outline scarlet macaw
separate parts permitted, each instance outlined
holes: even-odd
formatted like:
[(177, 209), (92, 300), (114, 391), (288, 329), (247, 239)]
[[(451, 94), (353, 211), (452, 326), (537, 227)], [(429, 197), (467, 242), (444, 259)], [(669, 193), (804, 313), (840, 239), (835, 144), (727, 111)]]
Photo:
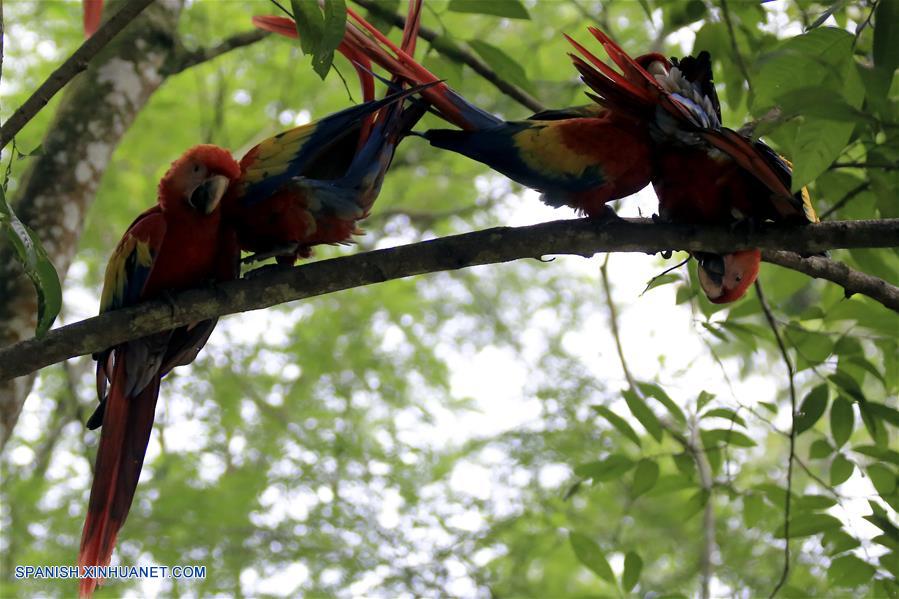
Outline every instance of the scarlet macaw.
[[(610, 110), (629, 114), (645, 123), (652, 137), (653, 183), (658, 199), (661, 219), (677, 222), (705, 224), (725, 224), (743, 221), (760, 222), (768, 220), (800, 224), (818, 221), (806, 189), (791, 194), (791, 166), (763, 142), (750, 140), (737, 132), (722, 126), (719, 102), (712, 79), (710, 54), (703, 51), (696, 57), (668, 60), (658, 55), (650, 61), (630, 58), (613, 40), (596, 28), (589, 28), (622, 72), (615, 71), (573, 40), (567, 38), (587, 60), (571, 55), (585, 83), (598, 94), (593, 99)], [(709, 300), (715, 303), (731, 302), (741, 297), (757, 277), (760, 261), (760, 250), (750, 249), (722, 255), (697, 253), (700, 283)]]
[[(173, 163), (159, 184), (157, 205), (141, 214), (127, 230), (108, 263), (100, 307), (100, 313), (133, 304), (208, 281), (232, 278), (239, 254), (234, 235), (223, 226), (220, 202), (228, 187), (240, 174), (239, 166), (227, 151), (210, 145), (200, 145), (189, 150)], [(97, 387), (100, 406), (88, 426), (103, 424), (87, 515), (83, 529), (78, 562), (79, 567), (108, 565), (118, 533), (130, 509), (151, 432), (161, 377), (176, 366), (189, 363), (194, 359), (216, 324), (213, 319), (125, 343), (97, 354)], [(80, 580), (80, 596), (90, 596), (98, 583), (93, 577)]]
[[(241, 249), (254, 252), (278, 252), (277, 261), (290, 264), (298, 257), (309, 257), (312, 245), (346, 242), (354, 233), (359, 233), (356, 223), (367, 216), (377, 196), (397, 145), (426, 111), (426, 103), (418, 102), (404, 107), (404, 98), (415, 93), (424, 93), (429, 86), (418, 86), (391, 94), (380, 100), (371, 100), (374, 93), (374, 82), (368, 59), (345, 41), (337, 48), (355, 64), (367, 103), (339, 112), (318, 121), (290, 130), (264, 141), (249, 151), (240, 162), (242, 176), (222, 201), (226, 217), (236, 228)], [(402, 43), (404, 48), (412, 52), (416, 42), (421, 0), (411, 2)], [(280, 33), (296, 37), (296, 30), (291, 21), (291, 29)], [(401, 89), (403, 83), (397, 82), (395, 87)]]
[[(353, 154), (363, 119), (376, 111), (390, 108), (415, 88), (352, 108), (261, 142), (237, 163), (226, 150), (210, 145), (196, 146), (174, 163), (159, 185), (159, 205), (143, 213), (129, 228), (109, 262), (101, 302), (101, 313), (209, 281), (236, 278), (240, 243), (245, 249), (266, 251), (293, 243), (284, 259), (292, 263), (297, 255), (307, 255), (312, 244), (345, 242), (356, 229), (355, 222), (366, 215), (392, 155), (393, 121), (377, 120), (360, 152)], [(117, 535), (130, 508), (148, 443), (161, 378), (176, 366), (192, 362), (215, 327), (215, 319), (123, 344), (98, 354), (97, 385), (100, 405), (87, 424), (90, 429), (103, 425), (88, 511), (81, 542), (78, 566), (108, 565)], [(339, 179), (306, 179), (297, 173), (296, 164), (320, 169), (343, 169), (346, 174)], [(86, 577), (81, 582), (81, 596), (90, 596), (98, 581)], [(325, 145), (324, 155), (316, 146)], [(327, 139), (338, 139), (328, 147)]]

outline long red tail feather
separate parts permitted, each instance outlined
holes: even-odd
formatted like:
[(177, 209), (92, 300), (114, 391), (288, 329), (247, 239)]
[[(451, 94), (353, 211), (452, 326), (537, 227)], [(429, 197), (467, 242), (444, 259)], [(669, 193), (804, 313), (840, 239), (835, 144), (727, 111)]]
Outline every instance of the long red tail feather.
[[(119, 530), (124, 523), (132, 503), (152, 428), (159, 388), (159, 379), (155, 378), (137, 396), (129, 397), (122, 393), (126, 383), (124, 356), (120, 356), (110, 385), (87, 514), (83, 530), (78, 561), (79, 570), (86, 566), (108, 566)], [(80, 582), (79, 597), (90, 597), (101, 580), (94, 578), (82, 578)]]
[(93, 35), (99, 27), (101, 20), (103, 5), (103, 0), (83, 0), (83, 26), (85, 37), (89, 37)]

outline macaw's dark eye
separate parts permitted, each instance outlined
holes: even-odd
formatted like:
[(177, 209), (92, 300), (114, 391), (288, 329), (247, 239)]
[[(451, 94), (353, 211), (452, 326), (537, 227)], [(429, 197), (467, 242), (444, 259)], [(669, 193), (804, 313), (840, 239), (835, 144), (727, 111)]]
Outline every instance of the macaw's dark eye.
[(193, 170), (194, 173), (196, 173), (200, 171), (200, 166), (195, 164)]

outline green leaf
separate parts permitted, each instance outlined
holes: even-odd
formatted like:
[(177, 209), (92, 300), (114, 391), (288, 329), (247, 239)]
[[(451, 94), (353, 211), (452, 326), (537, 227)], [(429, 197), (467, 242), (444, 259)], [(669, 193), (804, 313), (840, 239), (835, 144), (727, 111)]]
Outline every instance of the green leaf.
[(637, 464), (634, 474), (632, 487), (631, 491), (634, 498), (638, 497), (653, 488), (657, 481), (659, 476), (659, 466), (654, 460), (648, 459), (642, 459)]
[(609, 564), (598, 545), (594, 541), (582, 534), (569, 531), (569, 540), (576, 556), (581, 563), (595, 573), (596, 575), (610, 583), (615, 584), (615, 576)]
[[(799, 114), (806, 117), (816, 117), (816, 121), (822, 120), (845, 123), (854, 123), (861, 119), (872, 118), (857, 108), (853, 107), (842, 97), (834, 95), (828, 87), (822, 86), (812, 86), (790, 91), (778, 98), (781, 109), (788, 115), (794, 115)], [(809, 102), (809, 97), (815, 97), (815, 102)]]
[(746, 428), (746, 423), (735, 411), (725, 408), (715, 408), (707, 411), (700, 416), (701, 419), (705, 418), (718, 417), (732, 421)]
[[(789, 538), (797, 538), (811, 536), (826, 531), (840, 528), (842, 524), (840, 520), (828, 514), (816, 513), (803, 513), (790, 518)], [(783, 523), (778, 528), (775, 533), (776, 538), (785, 538)]]
[(753, 528), (763, 518), (765, 505), (763, 497), (758, 494), (749, 493), (744, 495), (742, 499), (743, 507), (743, 516), (744, 524), (749, 528)]
[(886, 599), (899, 599), (899, 585), (896, 581), (885, 578), (879, 578), (874, 580), (872, 587), (872, 596), (877, 597), (882, 597)]
[(776, 403), (764, 401), (759, 401), (759, 405), (765, 408), (771, 413), (775, 415), (778, 413), (778, 408)]
[(34, 232), (18, 219), (11, 206), (7, 203), (4, 190), (0, 186), (0, 227), (6, 234), (26, 275), (30, 278), (37, 294), (38, 306), (38, 320), (35, 333), (37, 337), (43, 336), (52, 325), (62, 307), (62, 291), (58, 275), (45, 250)]
[(873, 48), (874, 61), (877, 68), (883, 72), (885, 76), (892, 78), (894, 72), (899, 65), (899, 5), (894, 1), (878, 2), (874, 16), (875, 20)]
[(323, 36), (323, 16), (317, 2), (302, 0), (291, 0), (291, 6), (295, 24), (301, 48), (304, 54), (314, 54), (319, 46)]
[(512, 58), (506, 52), (499, 48), (481, 40), (469, 40), (468, 45), (502, 78), (532, 93), (535, 91), (532, 83), (528, 77), (523, 66)]
[(603, 460), (591, 462), (579, 465), (574, 469), (574, 473), (583, 478), (591, 479), (596, 482), (600, 482), (614, 479), (620, 477), (634, 466), (633, 460), (621, 454), (613, 454)]
[(858, 403), (861, 416), (866, 429), (876, 445), (885, 447), (888, 443), (889, 437), (882, 418), (877, 415), (874, 410), (871, 409), (870, 402), (863, 400)]
[(715, 395), (704, 390), (700, 392), (700, 393), (697, 399), (697, 411), (702, 410), (713, 398), (714, 400)]
[(892, 574), (895, 578), (899, 579), (899, 551), (894, 551), (881, 556), (880, 555), (879, 562), (880, 566)]
[(824, 532), (821, 539), (822, 545), (826, 550), (828, 555), (835, 555), (858, 547), (862, 544), (856, 539), (847, 533), (841, 528), (830, 530)]
[(831, 435), (837, 448), (846, 443), (851, 435), (854, 425), (854, 411), (850, 402), (841, 396), (838, 396), (831, 405), (830, 412), (830, 421)]
[(659, 476), (658, 480), (651, 490), (647, 495), (655, 497), (682, 490), (696, 487), (695, 481), (685, 475), (679, 474), (666, 474)]
[(654, 277), (650, 281), (647, 285), (644, 293), (650, 290), (669, 284), (680, 281), (683, 279), (678, 275), (670, 273)]
[(677, 405), (659, 385), (652, 383), (637, 383), (638, 388), (642, 391), (645, 396), (654, 398), (660, 402), (676, 420), (682, 424), (686, 424), (686, 418), (682, 410)]
[(682, 304), (688, 301), (696, 295), (696, 291), (693, 286), (688, 284), (678, 286), (675, 297), (675, 304), (678, 305)]
[(657, 441), (662, 441), (663, 430), (657, 417), (647, 405), (645, 401), (637, 396), (638, 395), (630, 389), (621, 392), (631, 412), (653, 438)]
[(827, 576), (830, 583), (836, 586), (847, 587), (856, 587), (866, 583), (872, 578), (876, 570), (876, 568), (852, 554), (839, 556), (831, 562), (827, 572)]
[(884, 404), (872, 401), (866, 401), (866, 407), (869, 413), (875, 417), (884, 421), (896, 427), (899, 427), (899, 411)]
[(738, 431), (725, 429), (713, 429), (711, 430), (704, 430), (700, 432), (704, 447), (707, 449), (726, 444), (741, 447), (752, 447), (757, 444), (750, 438), (744, 434)]
[(808, 110), (808, 106), (815, 105), (820, 98), (832, 108), (836, 98), (841, 98), (850, 109), (861, 108), (865, 90), (853, 58), (853, 36), (844, 30), (830, 27), (822, 27), (787, 40), (775, 50), (760, 59), (761, 71), (753, 80), (754, 97), (753, 112), (761, 114), (771, 107), (783, 104), (796, 104), (796, 91), (810, 88), (823, 89), (812, 94), (805, 93), (805, 108), (800, 119), (785, 122), (779, 129), (785, 134), (792, 130), (791, 156), (793, 162), (792, 191), (797, 191), (823, 173), (844, 149), (856, 123), (833, 120), (847, 116), (845, 109), (836, 114), (828, 114), (826, 108)]
[(899, 467), (899, 452), (886, 448), (874, 445), (859, 445), (852, 448), (853, 451), (865, 455), (879, 459), (879, 460), (889, 462)]
[(832, 461), (830, 471), (830, 483), (835, 486), (843, 483), (852, 475), (854, 468), (854, 464), (844, 456), (841, 454), (837, 454)]
[(451, 0), (447, 9), (454, 12), (479, 14), (503, 17), (514, 19), (530, 19), (530, 16), (526, 8), (520, 0)]
[(643, 561), (637, 553), (629, 550), (625, 556), (624, 564), (624, 568), (622, 576), (622, 586), (625, 592), (630, 592), (636, 586), (643, 568)]
[(869, 500), (869, 505), (872, 510), (872, 514), (862, 517), (879, 528), (899, 547), (899, 528), (891, 522), (889, 516), (884, 508), (875, 501)]
[(812, 427), (820, 418), (826, 410), (829, 398), (828, 388), (824, 383), (814, 388), (805, 398), (795, 418), (794, 424), (795, 434), (798, 435)]
[(893, 494), (897, 489), (897, 477), (894, 471), (888, 467), (881, 464), (876, 463), (867, 467), (867, 473), (873, 485), (879, 494), (883, 497)]
[(687, 520), (696, 514), (704, 508), (710, 498), (710, 492), (706, 489), (700, 489), (688, 499), (684, 508), (681, 514), (682, 520)]
[(591, 408), (607, 420), (613, 427), (633, 442), (639, 447), (642, 447), (641, 441), (635, 430), (622, 418), (616, 414), (609, 408), (603, 405), (595, 405)]
[(314, 71), (323, 79), (327, 76), (333, 61), (334, 53), (344, 37), (346, 20), (346, 11), (345, 0), (324, 0), (323, 5), (320, 9), (318, 2), (307, 0), (290, 0), (301, 47), (304, 53), (312, 56), (312, 63)]
[(819, 495), (809, 494), (794, 499), (792, 504), (797, 513), (801, 511), (818, 511), (828, 509), (838, 504), (837, 501), (830, 497)]
[(828, 377), (830, 381), (840, 389), (847, 393), (854, 400), (861, 402), (865, 401), (865, 398), (859, 385), (854, 379), (843, 372), (838, 371)]
[(672, 455), (672, 459), (679, 472), (688, 477), (693, 478), (696, 471), (696, 467), (694, 458), (686, 452), (685, 452)]
[(790, 337), (799, 357), (802, 368), (823, 363), (831, 354), (833, 349), (834, 343), (829, 336), (815, 332), (799, 330), (791, 333)]
[(818, 439), (812, 443), (809, 449), (809, 459), (820, 459), (828, 457), (834, 452), (834, 448), (824, 439)]
[(40, 144), (29, 152), (21, 153), (20, 151), (18, 154), (18, 159), (21, 160), (26, 158), (40, 155), (44, 152), (41, 144)]

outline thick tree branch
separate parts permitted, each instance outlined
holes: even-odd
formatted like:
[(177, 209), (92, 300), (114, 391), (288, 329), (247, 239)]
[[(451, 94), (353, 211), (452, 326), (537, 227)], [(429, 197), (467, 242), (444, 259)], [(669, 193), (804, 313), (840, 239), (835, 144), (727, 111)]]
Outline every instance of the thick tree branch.
[(171, 66), (166, 71), (166, 75), (173, 75), (218, 57), (233, 50), (251, 45), (267, 37), (269, 32), (258, 29), (239, 33), (226, 38), (215, 46), (193, 50), (186, 50), (176, 55)]
[[(466, 65), (502, 92), (517, 102), (535, 112), (545, 110), (544, 106), (535, 98), (517, 86), (505, 80), (501, 77), (482, 60), (473, 54), (455, 46), (439, 43), (434, 47), (444, 56), (452, 60)], [(372, 0), (354, 0), (355, 3), (400, 28), (404, 27), (405, 21), (404, 17), (380, 5)], [(431, 43), (441, 37), (439, 33), (421, 25), (419, 29), (419, 37)]]
[(899, 247), (899, 219), (872, 221), (850, 221), (823, 223), (799, 228), (768, 228), (736, 240), (728, 227), (707, 228), (695, 226), (653, 223), (650, 219), (574, 219), (516, 228), (501, 227), (308, 264), (300, 267), (271, 270), (243, 280), (177, 293), (171, 301), (154, 301), (115, 311), (54, 330), (41, 339), (31, 339), (0, 350), (0, 381), (19, 376), (71, 357), (92, 353), (132, 339), (220, 315), (259, 309), (290, 301), (415, 275), (555, 254), (590, 256), (600, 251), (655, 252), (678, 249), (722, 252), (751, 247), (786, 249), (808, 253), (834, 248), (863, 247)]
[(868, 296), (894, 311), (899, 312), (899, 288), (883, 280), (863, 272), (854, 270), (843, 263), (819, 256), (804, 257), (793, 252), (774, 250), (765, 250), (762, 256), (764, 261), (801, 272), (811, 277), (825, 279), (843, 287), (847, 298), (857, 293)]
[(130, 0), (122, 9), (110, 18), (62, 64), (48, 78), (0, 128), (0, 149), (4, 148), (7, 144), (50, 100), (60, 90), (79, 73), (87, 68), (89, 62), (126, 26), (152, 2), (152, 0)]

